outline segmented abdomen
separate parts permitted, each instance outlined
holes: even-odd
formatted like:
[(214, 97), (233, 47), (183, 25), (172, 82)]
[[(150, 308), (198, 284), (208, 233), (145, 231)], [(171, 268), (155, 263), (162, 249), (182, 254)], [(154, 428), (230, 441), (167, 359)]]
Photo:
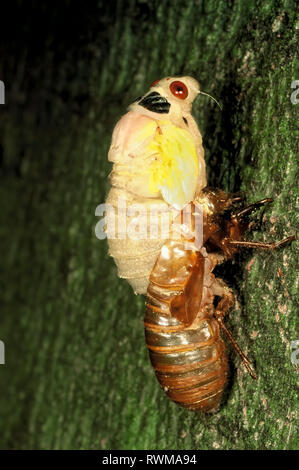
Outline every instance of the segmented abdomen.
[[(172, 314), (171, 307), (179, 297), (191, 291), (192, 296), (192, 286), (187, 289), (183, 286), (179, 289), (169, 282), (167, 286), (165, 282), (161, 285), (156, 284), (159, 274), (159, 258), (149, 282), (147, 294), (147, 303), (145, 315), (145, 335), (151, 361), (160, 384), (169, 398), (179, 405), (188, 409), (207, 412), (216, 412), (219, 406), (226, 381), (228, 368), (225, 347), (220, 335), (218, 322), (210, 315), (213, 305), (199, 309), (194, 321), (187, 327)], [(205, 300), (202, 296), (197, 302), (201, 305), (205, 304)], [(195, 267), (190, 264), (189, 271), (194, 273)], [(196, 286), (194, 278), (191, 282)], [(199, 271), (198, 276), (203, 276)], [(191, 279), (190, 273), (187, 278)], [(165, 281), (165, 270), (163, 269)], [(160, 260), (160, 265), (164, 263)]]
[(226, 381), (227, 361), (223, 342), (219, 335), (218, 326), (214, 319), (204, 318), (196, 330), (188, 329), (182, 329), (178, 321), (173, 319), (169, 316), (163, 316), (155, 312), (148, 306), (145, 317), (145, 327), (146, 341), (151, 361), (156, 373), (157, 379), (170, 399), (188, 409), (208, 412), (216, 411), (220, 403), (223, 390)]
[[(114, 259), (118, 269), (118, 276), (128, 281), (136, 294), (146, 294), (150, 274), (165, 240), (161, 235), (161, 214), (168, 216), (170, 225), (174, 217), (175, 211), (168, 207), (162, 199), (156, 198), (144, 198), (138, 197), (116, 187), (112, 187), (106, 200), (106, 204), (109, 204), (113, 209), (112, 214), (106, 216), (107, 220), (111, 216), (111, 225), (116, 228), (113, 236), (108, 235), (109, 253)], [(141, 204), (144, 208), (144, 214), (150, 214), (150, 208), (155, 206), (160, 207), (160, 212), (155, 220), (145, 225), (146, 233), (139, 239), (135, 239), (128, 234), (128, 230), (136, 214), (129, 216), (127, 212), (128, 208), (133, 207), (134, 204), (139, 204), (139, 211)], [(157, 238), (151, 238), (150, 231), (159, 235)], [(120, 201), (125, 205), (125, 209), (119, 202)]]

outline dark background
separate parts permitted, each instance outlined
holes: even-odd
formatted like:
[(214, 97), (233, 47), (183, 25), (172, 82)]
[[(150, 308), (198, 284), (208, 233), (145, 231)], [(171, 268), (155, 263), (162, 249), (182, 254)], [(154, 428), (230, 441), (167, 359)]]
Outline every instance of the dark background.
[(296, 244), (275, 253), (243, 253), (220, 271), (238, 297), (226, 323), (242, 347), (253, 361), (259, 378), (254, 383), (228, 345), (231, 373), (226, 398), (219, 414), (202, 416), (179, 408), (165, 397), (156, 381), (145, 348), (143, 328), (144, 298), (134, 296), (128, 284), (119, 279), (113, 261), (108, 257), (106, 241), (98, 241), (94, 234), (96, 206), (104, 201), (109, 187), (107, 154), (114, 125), (131, 101), (145, 93), (153, 80), (166, 76), (188, 74), (198, 79), (202, 89), (216, 97), (224, 107), (222, 113), (208, 97), (199, 97), (194, 106), (194, 113), (203, 136), (210, 185), (216, 185), (228, 191), (245, 191), (249, 202), (265, 197), (275, 197), (275, 203), (260, 216), (258, 225), (266, 234), (254, 230), (253, 239), (281, 239), (297, 229), (295, 200), (298, 177), (298, 107), (290, 102), (292, 80), (299, 79), (296, 1), (133, 0), (74, 2), (76, 1), (11, 1), (1, 6), (0, 51), (0, 78), (5, 84), (6, 105), (0, 105), (1, 213), (0, 241), (1, 253), (1, 300), (0, 339), (5, 343), (6, 364), (0, 366), (0, 448), (8, 449), (294, 449), (297, 444), (296, 425), (298, 406), (295, 365), (291, 361), (291, 343), (299, 338), (295, 319), (298, 313)]

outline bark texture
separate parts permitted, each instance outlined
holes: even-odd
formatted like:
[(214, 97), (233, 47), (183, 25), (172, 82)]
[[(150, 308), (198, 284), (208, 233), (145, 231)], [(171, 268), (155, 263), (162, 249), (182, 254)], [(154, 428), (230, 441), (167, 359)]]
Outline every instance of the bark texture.
[(128, 284), (117, 278), (115, 266), (107, 254), (107, 243), (95, 237), (95, 207), (104, 201), (108, 190), (108, 175), (111, 168), (107, 156), (113, 127), (130, 102), (142, 94), (154, 80), (169, 75), (190, 74), (200, 81), (203, 90), (215, 96), (223, 106), (222, 113), (208, 97), (200, 96), (194, 106), (194, 113), (203, 136), (209, 183), (230, 191), (244, 190), (250, 202), (266, 197), (274, 197), (276, 202), (258, 217), (261, 231), (253, 231), (252, 239), (277, 240), (295, 232), (297, 225), (295, 202), (298, 182), (298, 105), (291, 103), (291, 83), (299, 77), (297, 50), (299, 26), (295, 0), (256, 1), (194, 0), (120, 0), (108, 2), (9, 2), (1, 28), (0, 59), (0, 78), (6, 85), (6, 105), (0, 105), (1, 169), (1, 300), (0, 339), (5, 342), (6, 364), (0, 366), (0, 447), (6, 449), (293, 449), (298, 446), (298, 425), (297, 366), (291, 362), (291, 343), (298, 339), (298, 258), (297, 243), (279, 252), (244, 252), (218, 272), (234, 289), (237, 301), (227, 320), (227, 325), (254, 363), (259, 379), (254, 383), (228, 345), (231, 374), (225, 402), (218, 414), (207, 416), (185, 411), (170, 402), (159, 387), (148, 359), (143, 330), (144, 299), (134, 295)]

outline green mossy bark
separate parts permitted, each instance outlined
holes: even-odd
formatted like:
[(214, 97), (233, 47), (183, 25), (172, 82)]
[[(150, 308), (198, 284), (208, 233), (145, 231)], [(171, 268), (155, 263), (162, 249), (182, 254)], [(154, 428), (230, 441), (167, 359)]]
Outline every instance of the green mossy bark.
[(7, 13), (0, 50), (0, 77), (6, 84), (6, 106), (0, 106), (2, 168), (1, 173), (1, 301), (0, 338), (6, 345), (6, 365), (0, 367), (0, 447), (12, 449), (293, 449), (298, 446), (298, 425), (297, 368), (291, 361), (291, 343), (298, 339), (297, 264), (296, 243), (276, 253), (245, 252), (220, 272), (233, 288), (237, 298), (236, 306), (230, 313), (227, 323), (240, 345), (254, 362), (258, 377), (258, 382), (253, 382), (229, 346), (231, 373), (226, 399), (219, 413), (212, 416), (203, 416), (181, 409), (167, 399), (156, 381), (144, 343), (143, 322), (144, 298), (134, 296), (128, 284), (117, 278), (116, 268), (107, 254), (107, 243), (95, 237), (95, 207), (106, 199), (110, 166), (106, 159), (114, 124), (132, 100), (146, 91), (153, 80), (167, 75), (190, 74), (199, 80), (203, 90), (213, 95), (222, 103), (223, 113), (206, 97), (199, 97), (193, 110), (203, 135), (210, 185), (216, 185), (228, 191), (244, 190), (250, 202), (263, 197), (275, 197), (275, 203), (264, 212), (261, 230), (252, 233), (254, 239), (279, 240), (297, 229), (295, 202), (298, 178), (298, 106), (291, 103), (292, 81), (299, 78), (297, 50), (299, 24), (295, 12), (296, 1), (197, 1), (181, 0), (163, 1), (131, 0), (72, 7), (71, 2), (47, 3), (16, 3), (15, 10)]

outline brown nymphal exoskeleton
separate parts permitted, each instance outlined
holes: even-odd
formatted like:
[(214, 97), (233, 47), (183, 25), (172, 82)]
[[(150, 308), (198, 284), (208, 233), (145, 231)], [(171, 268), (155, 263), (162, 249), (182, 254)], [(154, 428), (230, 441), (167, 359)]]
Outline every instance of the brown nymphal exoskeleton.
[(272, 250), (287, 245), (296, 237), (290, 236), (277, 243), (247, 242), (242, 238), (249, 225), (248, 215), (266, 203), (273, 202), (270, 197), (240, 209), (235, 208), (242, 198), (228, 195), (218, 189), (204, 188), (193, 203), (200, 206), (203, 211), (203, 246), (198, 250), (190, 250), (190, 238), (185, 249), (187, 240), (168, 240), (162, 248), (151, 274), (147, 295), (145, 322), (146, 341), (152, 364), (159, 382), (170, 399), (187, 409), (214, 413), (218, 409), (227, 379), (228, 366), (224, 343), (220, 335), (221, 330), (225, 333), (252, 377), (257, 378), (249, 361), (224, 323), (224, 316), (234, 304), (234, 297), (231, 289), (220, 279), (215, 277), (213, 273), (214, 267), (233, 257), (240, 247), (258, 248)]

